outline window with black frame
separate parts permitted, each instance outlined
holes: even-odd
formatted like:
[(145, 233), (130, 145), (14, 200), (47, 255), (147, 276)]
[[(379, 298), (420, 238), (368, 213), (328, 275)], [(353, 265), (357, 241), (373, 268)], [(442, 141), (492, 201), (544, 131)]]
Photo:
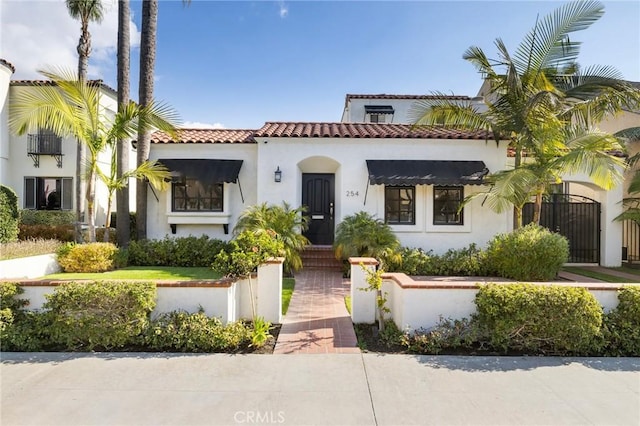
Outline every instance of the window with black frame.
[(73, 179), (69, 177), (24, 177), (24, 209), (47, 210), (71, 210), (73, 207)]
[(224, 183), (206, 183), (194, 178), (186, 177), (182, 177), (172, 183), (172, 211), (179, 212), (184, 211), (207, 212), (222, 212), (224, 207), (223, 202)]
[(385, 222), (394, 225), (411, 225), (415, 224), (415, 186), (385, 186)]
[(433, 225), (463, 225), (463, 209), (459, 213), (458, 211), (464, 199), (463, 187), (435, 186), (433, 192)]

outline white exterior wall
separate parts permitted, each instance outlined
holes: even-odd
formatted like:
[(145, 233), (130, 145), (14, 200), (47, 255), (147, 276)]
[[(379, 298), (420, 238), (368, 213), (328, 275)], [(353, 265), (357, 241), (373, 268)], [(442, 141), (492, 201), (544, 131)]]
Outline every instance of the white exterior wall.
[[(335, 226), (345, 217), (361, 211), (365, 211), (384, 219), (384, 185), (368, 185), (368, 172), (365, 159), (428, 160), (483, 160), (491, 172), (503, 169), (506, 161), (506, 143), (501, 143), (498, 148), (495, 143), (475, 140), (370, 139), (321, 138), (258, 138), (258, 202), (280, 203), (284, 200), (294, 207), (300, 206), (302, 199), (302, 173), (335, 173)], [(482, 246), (496, 233), (507, 232), (509, 225), (508, 213), (498, 214), (481, 205), (481, 200), (474, 201), (464, 210), (464, 226), (432, 226), (433, 186), (419, 185), (416, 189), (416, 225), (397, 225), (393, 227), (402, 245), (421, 248), (441, 253), (451, 248), (460, 248), (474, 242)], [(274, 182), (273, 174), (278, 166), (282, 172), (282, 182)], [(465, 186), (465, 196), (481, 188), (474, 186)]]
[[(21, 136), (9, 134), (7, 149), (2, 151), (2, 158), (6, 155), (6, 159), (0, 160), (0, 165), (8, 164), (8, 168), (2, 167), (2, 179), (1, 183), (14, 189), (18, 197), (18, 205), (21, 210), (25, 207), (24, 194), (25, 184), (24, 177), (72, 178), (75, 195), (76, 156), (76, 140), (72, 137), (62, 137), (62, 168), (58, 167), (55, 159), (48, 155), (40, 155), (39, 160), (39, 167), (35, 167), (32, 159), (27, 155), (28, 135), (36, 133), (38, 129), (33, 129)], [(107, 194), (106, 187), (98, 180), (96, 187), (95, 209), (96, 213), (96, 226), (104, 226), (107, 203)], [(117, 101), (114, 94), (102, 91), (100, 102), (103, 109), (103, 116), (109, 119), (113, 118), (117, 109)], [(99, 164), (102, 170), (108, 174), (110, 165), (111, 154), (108, 149), (99, 156)], [(13, 99), (20, 90), (39, 90), (34, 86), (16, 86), (9, 87), (9, 99)], [(75, 209), (75, 196), (72, 196), (72, 203)], [(115, 200), (112, 208), (115, 209)]]
[(9, 164), (10, 149), (9, 140), (8, 115), (9, 84), (11, 76), (13, 72), (9, 67), (2, 63), (0, 63), (0, 183), (6, 185), (10, 177)]
[[(220, 213), (171, 212), (171, 188), (163, 192), (154, 190), (158, 197), (158, 201), (151, 190), (148, 191), (148, 215), (147, 234), (149, 239), (161, 239), (168, 235), (172, 237), (180, 237), (205, 234), (212, 238), (228, 240), (232, 237), (232, 232), (238, 217), (246, 207), (253, 205), (257, 202), (256, 184), (258, 164), (256, 145), (252, 144), (151, 144), (150, 160), (167, 159), (217, 159), (244, 160), (239, 175), (239, 183), (224, 183), (224, 211)], [(176, 223), (176, 234), (172, 234), (170, 223)], [(223, 227), (225, 223), (229, 225), (229, 233), (225, 235)], [(243, 203), (240, 192), (241, 186), (244, 199)]]

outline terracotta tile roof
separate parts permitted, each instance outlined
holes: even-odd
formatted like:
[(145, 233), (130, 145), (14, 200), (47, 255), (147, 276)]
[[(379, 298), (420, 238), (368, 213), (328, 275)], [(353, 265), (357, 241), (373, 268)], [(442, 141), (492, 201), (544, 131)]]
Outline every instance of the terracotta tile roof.
[(4, 65), (10, 69), (11, 69), (12, 73), (15, 73), (15, 67), (9, 62), (1, 58), (0, 59), (0, 64)]
[(174, 141), (166, 134), (160, 131), (154, 132), (151, 136), (151, 143), (256, 143), (253, 138), (254, 130), (238, 129), (185, 129), (179, 129), (179, 141)]
[(469, 139), (484, 140), (489, 139), (493, 136), (488, 132), (473, 132), (440, 127), (421, 127), (413, 129), (411, 125), (403, 124), (341, 123), (267, 122), (263, 127), (255, 132), (254, 137), (290, 137), (313, 138), (412, 138), (435, 139)]
[[(54, 86), (57, 84), (50, 80), (11, 80), (10, 83), (11, 86)], [(117, 91), (111, 87), (105, 84), (100, 78), (96, 80), (88, 80), (89, 83), (93, 85), (97, 85), (104, 89), (113, 93), (113, 94), (117, 95)]]

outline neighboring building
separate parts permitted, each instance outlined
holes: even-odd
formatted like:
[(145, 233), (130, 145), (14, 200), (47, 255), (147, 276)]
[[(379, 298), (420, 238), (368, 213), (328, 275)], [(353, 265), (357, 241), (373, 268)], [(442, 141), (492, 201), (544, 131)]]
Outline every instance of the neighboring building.
[[(0, 100), (4, 100), (0, 124), (0, 182), (14, 190), (18, 196), (19, 208), (24, 209), (49, 210), (74, 210), (76, 167), (76, 140), (72, 137), (61, 138), (44, 128), (19, 136), (11, 133), (8, 125), (9, 105), (18, 92), (28, 90), (35, 90), (44, 85), (52, 85), (52, 81), (26, 80), (8, 80), (10, 75), (6, 70), (14, 71), (5, 61), (0, 61), (0, 75), (5, 78), (0, 80), (1, 89), (7, 92)], [(100, 81), (93, 81), (100, 86), (101, 104), (106, 120), (113, 119), (117, 110), (117, 92)], [(96, 226), (104, 225), (106, 217), (107, 194), (105, 186), (99, 183), (96, 186)], [(111, 151), (106, 151), (100, 154), (99, 163), (105, 172), (109, 170), (111, 159)], [(135, 165), (135, 155), (131, 154), (132, 165)]]

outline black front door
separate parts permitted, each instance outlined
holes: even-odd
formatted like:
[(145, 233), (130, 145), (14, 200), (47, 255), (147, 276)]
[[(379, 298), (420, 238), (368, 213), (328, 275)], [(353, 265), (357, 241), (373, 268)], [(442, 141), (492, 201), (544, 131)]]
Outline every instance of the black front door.
[(303, 234), (309, 239), (312, 244), (319, 245), (328, 245), (333, 244), (334, 238), (334, 174), (302, 174), (302, 204), (306, 206), (308, 210), (305, 214), (308, 218), (309, 229)]

